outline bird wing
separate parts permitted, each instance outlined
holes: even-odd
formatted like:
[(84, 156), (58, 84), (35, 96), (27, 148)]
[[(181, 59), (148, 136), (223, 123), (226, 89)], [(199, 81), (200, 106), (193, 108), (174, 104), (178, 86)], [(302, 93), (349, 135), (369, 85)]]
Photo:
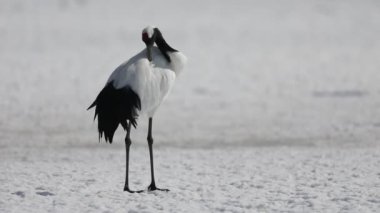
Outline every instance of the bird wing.
[[(112, 82), (114, 87), (117, 89), (128, 87), (132, 89), (141, 99), (143, 94), (143, 91), (147, 82), (147, 79), (149, 79), (151, 74), (150, 71), (153, 68), (149, 61), (146, 58), (133, 58), (127, 62), (119, 66), (111, 75), (107, 82), (107, 83)], [(136, 59), (137, 60), (132, 60), (132, 59)]]

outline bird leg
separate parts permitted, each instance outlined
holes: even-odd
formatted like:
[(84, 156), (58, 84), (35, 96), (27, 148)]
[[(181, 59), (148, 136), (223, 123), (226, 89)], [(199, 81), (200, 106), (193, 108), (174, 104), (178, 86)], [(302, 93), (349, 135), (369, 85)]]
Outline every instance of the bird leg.
[(167, 189), (161, 189), (156, 187), (154, 175), (154, 171), (153, 156), (153, 151), (152, 144), (153, 146), (152, 128), (152, 118), (149, 118), (149, 122), (148, 135), (147, 139), (148, 141), (149, 151), (150, 157), (151, 175), (151, 183), (148, 188), (148, 191), (153, 191), (157, 190), (164, 191), (170, 191)]
[(124, 190), (125, 191), (132, 193), (139, 193), (143, 191), (143, 190), (138, 191), (134, 191), (130, 190), (129, 185), (129, 166), (129, 153), (131, 142), (130, 135), (131, 127), (131, 123), (129, 122), (128, 121), (126, 126), (127, 134), (125, 139), (126, 155), (126, 174)]

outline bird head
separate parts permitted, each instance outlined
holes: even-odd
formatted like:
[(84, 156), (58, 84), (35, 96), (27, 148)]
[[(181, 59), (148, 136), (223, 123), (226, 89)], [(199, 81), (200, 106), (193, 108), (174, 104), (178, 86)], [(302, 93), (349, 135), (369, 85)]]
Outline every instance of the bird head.
[(151, 46), (154, 44), (156, 35), (155, 31), (155, 27), (149, 26), (147, 26), (147, 27), (143, 29), (142, 34), (142, 39), (144, 43), (148, 46), (150, 45)]

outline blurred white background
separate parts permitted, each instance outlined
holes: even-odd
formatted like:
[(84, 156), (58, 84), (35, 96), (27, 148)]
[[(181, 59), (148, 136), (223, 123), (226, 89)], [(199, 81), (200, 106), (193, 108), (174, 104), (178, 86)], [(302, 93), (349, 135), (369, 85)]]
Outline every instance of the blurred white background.
[[(169, 44), (187, 55), (189, 63), (184, 73), (179, 77), (171, 94), (154, 118), (154, 131), (157, 146), (201, 147), (253, 145), (258, 146), (284, 145), (297, 146), (351, 145), (358, 146), (377, 145), (380, 134), (380, 3), (376, 1), (196, 1), (109, 1), (63, 0), (50, 1), (2, 0), (0, 6), (0, 141), (1, 147), (16, 146), (96, 146), (98, 139), (96, 125), (92, 120), (94, 112), (85, 110), (103, 87), (110, 73), (120, 64), (144, 48), (140, 32), (146, 25), (154, 25), (160, 28)], [(146, 124), (147, 118), (140, 117), (138, 130), (132, 132), (135, 144), (145, 145)], [(120, 128), (114, 142), (123, 147), (124, 133)]]

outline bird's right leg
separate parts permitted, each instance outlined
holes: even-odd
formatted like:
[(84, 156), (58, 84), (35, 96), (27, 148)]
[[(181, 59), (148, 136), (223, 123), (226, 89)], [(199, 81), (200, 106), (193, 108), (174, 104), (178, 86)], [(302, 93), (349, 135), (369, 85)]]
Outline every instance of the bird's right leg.
[(148, 191), (153, 191), (157, 190), (162, 191), (170, 191), (167, 189), (163, 189), (156, 187), (154, 175), (154, 171), (153, 154), (153, 149), (152, 144), (153, 146), (152, 128), (152, 119), (150, 116), (149, 120), (148, 135), (147, 139), (148, 141), (148, 142), (150, 158), (151, 174), (151, 183), (148, 187)]
[(144, 191), (142, 190), (138, 191), (134, 191), (130, 190), (129, 185), (129, 153), (131, 142), (130, 136), (131, 126), (131, 122), (128, 122), (127, 120), (126, 128), (125, 128), (127, 132), (125, 140), (126, 154), (126, 173), (125, 182), (124, 191), (126, 191), (132, 193), (139, 193)]

